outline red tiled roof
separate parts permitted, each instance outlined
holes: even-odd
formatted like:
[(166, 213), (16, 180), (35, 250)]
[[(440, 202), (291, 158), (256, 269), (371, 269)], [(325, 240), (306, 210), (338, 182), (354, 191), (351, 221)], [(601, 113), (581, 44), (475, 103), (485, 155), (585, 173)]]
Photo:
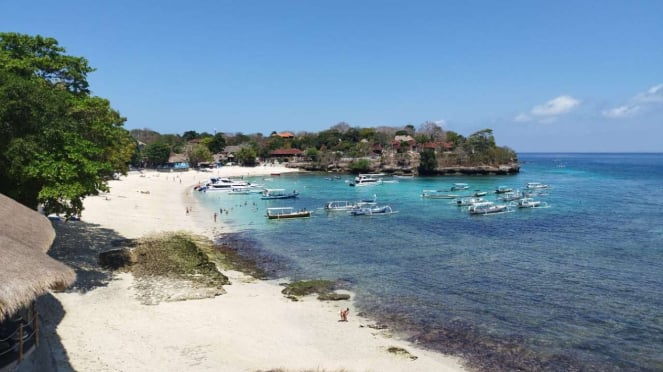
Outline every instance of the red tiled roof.
[(283, 138), (293, 138), (294, 136), (295, 135), (291, 132), (289, 132), (285, 131), (287, 132), (283, 132), (276, 134), (280, 137)]

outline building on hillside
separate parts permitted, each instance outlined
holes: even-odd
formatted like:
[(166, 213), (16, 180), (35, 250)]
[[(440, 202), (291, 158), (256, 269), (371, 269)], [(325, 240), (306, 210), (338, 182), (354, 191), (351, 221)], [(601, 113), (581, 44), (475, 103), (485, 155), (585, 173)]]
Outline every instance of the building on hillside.
[(422, 145), (423, 149), (430, 149), (435, 151), (436, 152), (445, 152), (453, 150), (453, 144), (448, 142), (436, 141), (438, 142), (428, 142)]
[(291, 139), (295, 137), (295, 136), (293, 133), (288, 131), (283, 131), (285, 132), (276, 133), (275, 135), (280, 137), (284, 139)]
[(404, 151), (413, 151), (416, 146), (416, 142), (414, 138), (409, 135), (396, 135), (392, 143), (394, 150), (399, 151), (399, 150)]
[(49, 289), (63, 289), (75, 282), (75, 274), (72, 269), (47, 255), (55, 236), (55, 232), (49, 220), (44, 216), (1, 194), (0, 196), (0, 371), (13, 371), (19, 367), (39, 345), (39, 327), (37, 307), (35, 305), (36, 299), (47, 293)]
[(297, 161), (303, 156), (303, 151), (295, 148), (289, 149), (280, 149), (274, 150), (270, 152), (270, 161), (288, 162)]

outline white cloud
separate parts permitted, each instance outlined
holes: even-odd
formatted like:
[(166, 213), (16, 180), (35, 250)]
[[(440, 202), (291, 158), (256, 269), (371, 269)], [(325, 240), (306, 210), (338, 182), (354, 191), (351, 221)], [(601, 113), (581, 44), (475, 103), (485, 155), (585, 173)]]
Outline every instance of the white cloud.
[(517, 122), (528, 122), (532, 120), (530, 116), (524, 113), (521, 113), (515, 117), (514, 120)]
[(639, 106), (635, 105), (624, 105), (615, 108), (604, 110), (602, 112), (602, 116), (610, 118), (621, 118), (631, 116), (635, 114), (640, 108)]
[(538, 105), (532, 108), (531, 114), (537, 116), (555, 116), (560, 115), (566, 113), (570, 111), (580, 103), (579, 101), (570, 96), (563, 95), (550, 100), (542, 105)]
[(660, 84), (653, 86), (645, 91), (637, 94), (630, 99), (628, 103), (623, 105), (602, 111), (602, 116), (615, 119), (628, 117), (632, 116), (641, 111), (646, 111), (647, 107), (663, 103), (663, 84)]
[(443, 119), (438, 119), (440, 120), (435, 120), (434, 123), (439, 126), (442, 127), (444, 127), (446, 125), (446, 121)]
[(642, 93), (637, 94), (634, 99), (634, 100), (638, 102), (655, 103), (663, 103), (663, 84), (659, 84), (652, 87), (646, 91)]
[(568, 95), (562, 95), (548, 101), (543, 104), (534, 106), (528, 113), (519, 113), (513, 120), (517, 122), (523, 122), (536, 121), (542, 123), (549, 123), (554, 122), (557, 116), (565, 114), (569, 112), (579, 105), (580, 101)]

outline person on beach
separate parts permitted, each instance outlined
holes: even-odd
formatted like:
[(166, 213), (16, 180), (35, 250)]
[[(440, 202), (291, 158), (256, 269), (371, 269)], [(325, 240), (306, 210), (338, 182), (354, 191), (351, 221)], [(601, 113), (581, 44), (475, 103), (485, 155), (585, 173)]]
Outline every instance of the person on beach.
[(186, 207), (186, 215), (189, 215), (190, 212), (188, 207)]
[(216, 222), (217, 218), (217, 214), (216, 211), (213, 215), (214, 222)]
[(342, 310), (341, 310), (340, 314), (341, 318), (341, 321), (347, 322), (347, 317), (349, 312), (349, 308), (347, 308)]

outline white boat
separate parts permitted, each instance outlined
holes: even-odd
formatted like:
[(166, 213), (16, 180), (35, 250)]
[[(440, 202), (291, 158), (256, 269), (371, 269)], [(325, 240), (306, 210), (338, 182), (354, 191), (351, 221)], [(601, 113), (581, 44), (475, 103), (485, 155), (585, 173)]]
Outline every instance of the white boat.
[(538, 182), (530, 182), (526, 184), (525, 188), (529, 190), (535, 190), (546, 189), (550, 187), (549, 185)]
[(483, 202), (486, 201), (482, 198), (478, 197), (470, 197), (468, 198), (462, 198), (457, 200), (456, 203), (459, 206), (469, 206), (474, 204)]
[(257, 186), (252, 185), (250, 186), (243, 186), (233, 187), (228, 193), (232, 195), (243, 195), (254, 194), (263, 193), (265, 189), (262, 188)]
[(453, 191), (469, 190), (469, 185), (466, 183), (454, 183), (450, 190)]
[(482, 197), (487, 195), (488, 193), (486, 191), (482, 191), (478, 190), (473, 193), (474, 198), (475, 197)]
[(393, 176), (394, 178), (405, 179), (414, 179), (415, 176), (412, 174), (394, 174)]
[(517, 190), (518, 191), (513, 191), (504, 193), (497, 199), (508, 202), (511, 201), (515, 201), (526, 197), (525, 194)]
[(349, 211), (355, 208), (356, 208), (357, 204), (349, 201), (330, 201), (326, 203), (325, 202), (324, 210), (329, 212), (342, 211)]
[(387, 206), (367, 206), (355, 208), (350, 210), (350, 214), (354, 216), (365, 216), (384, 215), (388, 215), (398, 213), (397, 211), (393, 211), (390, 206), (386, 205)]
[(324, 210), (329, 212), (344, 211), (349, 211), (353, 209), (361, 208), (366, 207), (376, 207), (376, 195), (374, 195), (372, 199), (362, 200), (358, 202), (353, 202), (345, 200), (335, 201), (330, 201), (325, 203)]
[(494, 202), (486, 201), (487, 202), (482, 202), (474, 204), (469, 206), (468, 209), (469, 214), (474, 215), (482, 215), (502, 213), (508, 212), (512, 211), (508, 205), (495, 204)]
[(350, 182), (350, 186), (366, 186), (373, 185), (382, 184), (383, 180), (380, 177), (385, 175), (381, 173), (376, 174), (359, 174), (356, 178), (355, 176), (354, 182)]
[(506, 186), (498, 186), (496, 190), (495, 191), (496, 194), (501, 194), (509, 192), (511, 192), (514, 190), (510, 187)]
[(423, 190), (421, 196), (422, 198), (435, 199), (454, 199), (459, 197), (459, 195), (457, 194), (451, 194), (444, 190), (425, 190), (427, 189)]
[(311, 217), (312, 212), (304, 209), (300, 210), (296, 210), (292, 207), (280, 207), (276, 208), (267, 208), (266, 216), (270, 219), (285, 219), (296, 218)]
[(253, 185), (249, 182), (242, 180), (226, 178), (227, 177), (212, 177), (209, 182), (202, 186), (198, 186), (195, 188), (199, 191), (208, 192), (230, 192), (232, 189), (237, 188), (245, 187), (254, 188), (259, 192), (262, 190), (260, 186), (256, 185)]
[(265, 189), (262, 193), (261, 199), (267, 200), (278, 199), (284, 199), (295, 198), (300, 194), (295, 190), (289, 192), (284, 189)]
[(523, 198), (511, 204), (519, 208), (548, 208), (548, 204), (546, 202), (542, 201), (538, 201), (531, 198)]

